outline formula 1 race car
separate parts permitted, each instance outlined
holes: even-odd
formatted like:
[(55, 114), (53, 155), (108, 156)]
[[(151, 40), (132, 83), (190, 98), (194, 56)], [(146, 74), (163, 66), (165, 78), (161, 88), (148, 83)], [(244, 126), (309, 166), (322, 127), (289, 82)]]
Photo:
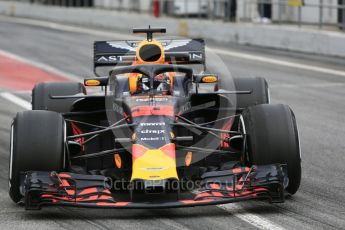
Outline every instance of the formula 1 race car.
[[(153, 39), (153, 33), (165, 33), (165, 28), (134, 29), (134, 33), (144, 33), (148, 37), (141, 41), (99, 41), (94, 43), (94, 67), (97, 77), (85, 79), (84, 84), (77, 82), (41, 83), (35, 86), (32, 92), (32, 110), (18, 113), (12, 123), (9, 178), (9, 195), (14, 202), (24, 204), (26, 209), (39, 209), (43, 206), (54, 205), (111, 208), (167, 208), (230, 203), (253, 199), (265, 199), (271, 202), (284, 202), (286, 196), (294, 194), (299, 188), (301, 177), (301, 162), (298, 132), (294, 113), (287, 105), (271, 104), (267, 82), (262, 78), (232, 78), (233, 88), (226, 88), (222, 81), (231, 78), (210, 73), (205, 63), (205, 45), (203, 39)], [(100, 77), (96, 69), (111, 67), (108, 77)], [(204, 66), (202, 71), (196, 72), (191, 64)], [(100, 89), (88, 94), (85, 86)]]

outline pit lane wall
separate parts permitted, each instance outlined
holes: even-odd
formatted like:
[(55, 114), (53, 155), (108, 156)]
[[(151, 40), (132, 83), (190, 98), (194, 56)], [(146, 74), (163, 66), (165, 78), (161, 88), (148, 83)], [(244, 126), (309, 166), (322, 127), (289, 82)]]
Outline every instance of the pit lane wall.
[(164, 26), (168, 28), (168, 35), (178, 35), (192, 37), (202, 37), (206, 39), (221, 43), (233, 43), (301, 52), (310, 53), (321, 55), (345, 57), (345, 33), (340, 32), (324, 31), (314, 29), (298, 28), (294, 26), (263, 25), (248, 23), (228, 23), (217, 21), (190, 19), (186, 20), (182, 19), (162, 17), (158, 19), (147, 14), (143, 14), (88, 8), (68, 8), (7, 1), (0, 1), (0, 14), (9, 16), (30, 18), (56, 22), (60, 23), (103, 28), (116, 31), (122, 31), (129, 34), (131, 28), (135, 27), (158, 26)]

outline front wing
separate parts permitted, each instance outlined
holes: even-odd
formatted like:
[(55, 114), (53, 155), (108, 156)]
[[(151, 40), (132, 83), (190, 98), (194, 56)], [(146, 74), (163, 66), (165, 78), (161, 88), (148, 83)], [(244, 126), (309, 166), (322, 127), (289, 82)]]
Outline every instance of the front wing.
[(165, 202), (150, 201), (136, 202), (118, 200), (116, 196), (116, 192), (112, 192), (110, 178), (97, 175), (87, 175), (71, 173), (41, 172), (36, 171), (26, 172), (21, 188), (24, 197), (23, 200), (26, 209), (39, 209), (43, 206), (50, 206), (54, 205), (67, 206), (97, 208), (131, 208), (135, 209), (160, 208), (172, 208), (222, 204), (236, 202), (253, 199), (267, 199), (271, 202), (284, 202), (284, 190), (288, 184), (288, 180), (285, 165), (275, 164), (263, 166), (240, 167), (229, 170), (208, 172), (203, 174), (199, 190), (192, 199), (188, 199)]

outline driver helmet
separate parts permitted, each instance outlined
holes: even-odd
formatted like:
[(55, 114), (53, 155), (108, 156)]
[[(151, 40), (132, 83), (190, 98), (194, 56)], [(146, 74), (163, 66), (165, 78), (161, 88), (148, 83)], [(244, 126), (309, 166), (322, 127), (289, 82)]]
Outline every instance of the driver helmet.
[[(161, 93), (164, 95), (166, 95), (170, 93), (171, 83), (169, 76), (167, 73), (164, 73), (154, 76), (153, 87), (155, 91), (156, 92)], [(137, 84), (137, 88), (136, 92), (137, 94), (141, 94), (146, 93), (150, 91), (150, 79), (148, 76), (142, 75), (139, 78), (138, 76)]]

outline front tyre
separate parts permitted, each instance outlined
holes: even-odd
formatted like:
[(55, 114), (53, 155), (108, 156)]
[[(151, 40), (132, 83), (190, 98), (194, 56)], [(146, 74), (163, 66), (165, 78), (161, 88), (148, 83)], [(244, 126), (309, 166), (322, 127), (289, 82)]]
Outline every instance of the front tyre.
[(56, 112), (46, 111), (26, 111), (17, 113), (11, 128), (11, 144), (10, 151), (9, 174), (9, 195), (14, 202), (19, 202), (23, 195), (20, 192), (21, 176), (21, 172), (30, 171), (56, 171), (58, 172), (64, 170), (66, 166), (65, 149), (64, 145), (66, 136), (65, 131), (65, 122), (62, 116)]
[(250, 165), (261, 165), (278, 163), (287, 164), (289, 183), (286, 189), (290, 194), (296, 193), (300, 185), (301, 177), (301, 162), (299, 140), (296, 122), (294, 114), (288, 105), (277, 105), (267, 104), (248, 107), (243, 113), (244, 122), (247, 135), (247, 149), (249, 158), (248, 161)]

